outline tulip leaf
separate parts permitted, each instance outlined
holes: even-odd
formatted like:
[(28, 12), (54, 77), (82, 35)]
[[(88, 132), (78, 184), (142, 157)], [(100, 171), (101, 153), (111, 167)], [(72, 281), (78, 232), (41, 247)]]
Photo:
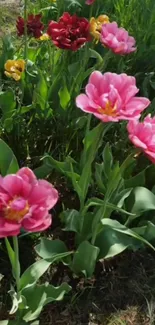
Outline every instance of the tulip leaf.
[(66, 83), (62, 86), (64, 87), (61, 87), (58, 93), (59, 94), (60, 102), (61, 107), (65, 110), (66, 110), (68, 105), (70, 101), (70, 94), (67, 87)]
[(2, 176), (4, 176), (8, 174), (16, 173), (17, 172), (19, 168), (17, 160), (10, 147), (1, 139), (0, 140), (0, 172)]
[(12, 114), (16, 107), (16, 101), (14, 93), (10, 88), (9, 90), (8, 90), (4, 92), (0, 92), (0, 107), (3, 113), (3, 118), (6, 117), (10, 117), (10, 114)]
[(62, 241), (58, 239), (54, 240), (50, 240), (46, 238), (41, 238), (40, 244), (39, 244), (35, 246), (35, 250), (38, 255), (44, 259), (49, 261), (51, 263), (62, 260), (66, 257), (72, 254), (72, 252), (68, 250), (66, 246)]
[(145, 244), (154, 250), (155, 250), (155, 247), (150, 243), (142, 236), (141, 236), (131, 229), (128, 228), (124, 225), (123, 225), (116, 220), (114, 220), (107, 218), (103, 218), (101, 221), (103, 228), (103, 230), (107, 228), (105, 227), (108, 227), (113, 230), (122, 234), (124, 234), (133, 238), (134, 239), (138, 240)]
[(113, 162), (113, 158), (110, 146), (109, 147), (109, 143), (107, 143), (103, 151), (102, 158), (103, 156), (103, 166), (105, 177), (106, 175), (108, 179), (109, 176), (112, 168)]
[(43, 74), (40, 70), (38, 73), (38, 82), (34, 91), (34, 95), (33, 100), (34, 104), (37, 105), (42, 109), (40, 110), (45, 110), (47, 108), (47, 104), (48, 90), (47, 83)]
[(27, 269), (22, 275), (20, 279), (20, 287), (21, 291), (22, 289), (27, 287), (37, 282), (40, 277), (46, 272), (48, 268), (51, 264), (51, 262), (41, 259), (33, 264), (28, 268)]
[(98, 235), (95, 244), (98, 248), (99, 246), (100, 252), (98, 258), (99, 259), (103, 258), (106, 259), (113, 257), (121, 253), (122, 252), (131, 245), (133, 240), (128, 236), (125, 235), (127, 234), (123, 234), (116, 231), (112, 228), (108, 227), (104, 227), (103, 231)]
[(22, 290), (22, 294), (26, 299), (28, 308), (25, 310), (25, 314), (23, 318), (26, 322), (34, 320), (39, 317), (40, 314), (44, 306), (49, 303), (55, 301), (61, 301), (64, 297), (64, 295), (70, 291), (71, 287), (66, 283), (62, 283), (59, 287), (55, 287), (47, 283), (42, 285), (37, 285), (35, 284), (29, 287)]
[(144, 187), (137, 187), (133, 189), (130, 194), (125, 201), (125, 206), (128, 211), (132, 211), (130, 212), (133, 213), (138, 216), (142, 214), (143, 212), (151, 210), (155, 210), (155, 196), (151, 191)]
[(67, 231), (71, 231), (76, 232), (78, 233), (80, 229), (80, 223), (79, 225), (80, 219), (79, 212), (76, 210), (72, 209), (68, 209), (68, 210), (62, 212), (60, 216), (61, 220), (65, 223), (65, 227), (64, 230)]
[(73, 271), (77, 274), (82, 273), (88, 278), (92, 276), (95, 268), (96, 262), (99, 252), (99, 248), (92, 245), (87, 241), (83, 241), (79, 246), (77, 250), (74, 255), (73, 261), (71, 267)]

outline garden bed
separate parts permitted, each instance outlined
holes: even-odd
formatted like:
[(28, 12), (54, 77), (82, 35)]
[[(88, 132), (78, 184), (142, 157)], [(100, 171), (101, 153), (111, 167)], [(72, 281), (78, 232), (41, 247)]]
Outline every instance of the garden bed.
[(155, 321), (155, 209), (155, 147), (154, 143), (155, 67), (154, 45), (155, 7), (154, 0), (125, 0), (106, 0), (103, 8), (100, 0), (64, 0), (18, 1), (0, 0), (0, 174), (0, 252), (0, 325), (90, 325), (153, 325)]

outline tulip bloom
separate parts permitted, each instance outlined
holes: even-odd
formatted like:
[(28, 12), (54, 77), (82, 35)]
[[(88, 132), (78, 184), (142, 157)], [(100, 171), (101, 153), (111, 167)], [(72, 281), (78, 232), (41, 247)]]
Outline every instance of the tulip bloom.
[(89, 23), (87, 19), (80, 17), (78, 17), (75, 13), (72, 17), (68, 12), (65, 12), (58, 22), (52, 20), (49, 24), (47, 32), (50, 36), (54, 44), (59, 48), (68, 50), (77, 51), (83, 45), (88, 41), (90, 40)]
[(136, 86), (136, 81), (134, 77), (123, 74), (118, 75), (118, 74), (108, 72), (102, 75), (102, 72), (96, 71), (91, 74), (88, 83), (85, 89), (86, 94), (80, 94), (76, 99), (76, 104), (79, 108), (85, 112), (92, 114), (99, 119), (104, 122), (117, 122), (120, 120), (131, 120), (138, 119), (143, 110), (148, 106), (150, 102), (148, 98), (142, 97), (135, 97), (135, 96), (139, 90)]
[(22, 227), (28, 232), (39, 232), (44, 230), (48, 228), (51, 224), (51, 217), (49, 211), (56, 203), (58, 199), (58, 193), (56, 189), (48, 182), (44, 180), (37, 180), (33, 172), (28, 168), (22, 168), (15, 174), (11, 174), (4, 177), (0, 177), (0, 238), (10, 236), (15, 236), (19, 234)]
[[(38, 38), (42, 35), (42, 30), (44, 29), (44, 25), (42, 24), (41, 19), (42, 15), (40, 14), (37, 15), (29, 14), (26, 23), (27, 33), (28, 35), (32, 35), (33, 37)], [(24, 30), (25, 22), (23, 18), (22, 17), (18, 17), (16, 25), (17, 26), (18, 36), (20, 36), (24, 35)]]
[(90, 32), (97, 41), (100, 39), (101, 33), (102, 25), (106, 23), (109, 23), (109, 17), (105, 15), (101, 15), (97, 18), (92, 17), (90, 20)]
[(103, 45), (112, 50), (115, 54), (119, 54), (121, 55), (130, 53), (136, 51), (135, 42), (136, 44), (134, 37), (130, 36), (129, 35), (127, 31), (123, 28), (119, 28), (116, 22), (111, 22), (113, 23), (104, 24), (102, 27), (100, 40)]
[(17, 81), (19, 81), (21, 78), (21, 76), (25, 69), (25, 61), (23, 60), (7, 60), (4, 67), (5, 67), (5, 72), (4, 72), (6, 76), (12, 78)]
[(129, 134), (129, 138), (133, 144), (146, 154), (149, 159), (154, 163), (155, 163), (155, 117), (152, 118), (149, 114), (144, 120), (143, 122), (138, 121), (138, 120), (129, 122), (127, 128)]

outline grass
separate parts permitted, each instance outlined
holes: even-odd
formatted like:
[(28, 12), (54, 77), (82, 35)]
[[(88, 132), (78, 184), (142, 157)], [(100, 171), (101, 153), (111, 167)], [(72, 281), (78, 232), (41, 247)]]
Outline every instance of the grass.
[(19, 8), (17, 5), (17, 4), (8, 5), (4, 5), (4, 3), (0, 1), (0, 12), (1, 10), (0, 19), (0, 27), (1, 25), (0, 32), (0, 50), (2, 45), (1, 41), (1, 37), (7, 34), (9, 34), (13, 36), (13, 38), (16, 34), (16, 20), (19, 13)]

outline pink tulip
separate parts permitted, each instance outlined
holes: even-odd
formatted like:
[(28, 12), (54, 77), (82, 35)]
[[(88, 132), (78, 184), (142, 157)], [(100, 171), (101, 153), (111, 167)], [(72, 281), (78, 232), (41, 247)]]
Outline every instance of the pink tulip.
[(28, 168), (22, 168), (15, 174), (11, 174), (4, 177), (0, 177), (0, 238), (10, 236), (14, 236), (19, 234), (22, 227), (29, 232), (39, 232), (44, 230), (51, 225), (51, 216), (48, 211), (55, 205), (58, 199), (58, 193), (56, 189), (48, 182), (44, 180), (37, 180), (33, 172)]
[(94, 3), (96, 1), (94, 0), (87, 0), (86, 3), (88, 5), (90, 5)]
[(143, 122), (139, 122), (138, 120), (129, 122), (127, 127), (129, 134), (129, 138), (134, 145), (142, 150), (154, 164), (155, 162), (155, 117), (151, 118), (151, 117), (149, 114), (144, 120)]
[(94, 115), (99, 119), (104, 122), (109, 122), (111, 121), (116, 122), (120, 120), (129, 120), (138, 119), (142, 111), (148, 106), (150, 102), (148, 98), (142, 97), (135, 97), (136, 93), (140, 90), (136, 86), (136, 81), (134, 77), (124, 74), (116, 75), (118, 74), (108, 72), (102, 75), (102, 72), (96, 71), (91, 74), (88, 83), (85, 89), (86, 94), (80, 94), (76, 99), (76, 104), (79, 108), (85, 112), (90, 113)]
[(119, 28), (116, 22), (112, 22), (112, 23), (103, 24), (101, 32), (101, 37), (100, 39), (101, 43), (112, 50), (115, 54), (121, 54), (121, 55), (130, 53), (136, 51), (135, 42), (136, 44), (134, 37), (130, 36), (129, 35), (127, 31), (123, 28)]

